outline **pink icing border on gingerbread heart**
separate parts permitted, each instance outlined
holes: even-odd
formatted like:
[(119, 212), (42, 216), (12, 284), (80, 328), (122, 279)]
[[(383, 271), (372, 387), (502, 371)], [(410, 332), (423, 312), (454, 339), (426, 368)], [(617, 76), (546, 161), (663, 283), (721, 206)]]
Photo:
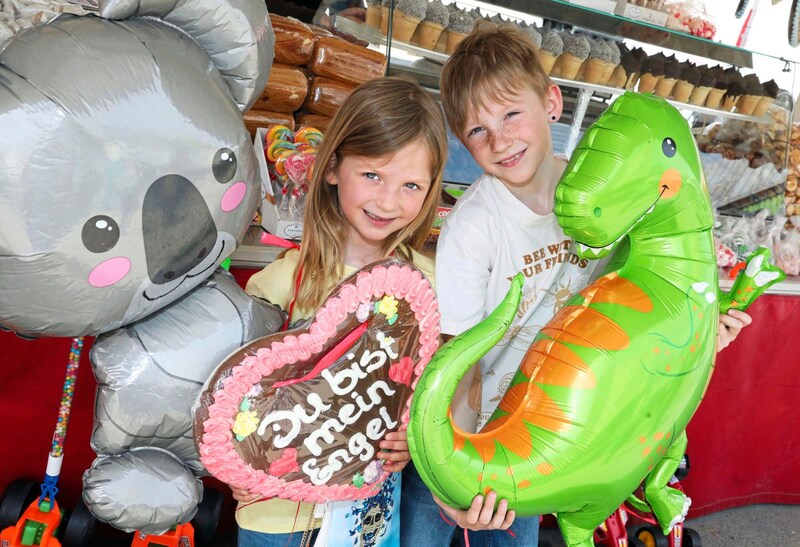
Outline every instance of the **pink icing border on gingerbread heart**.
[[(387, 294), (408, 301), (420, 329), (418, 360), (413, 372), (412, 387), (415, 387), (423, 370), (438, 347), (439, 327), (439, 312), (433, 289), (418, 269), (407, 264), (393, 264), (388, 266), (378, 266), (357, 275), (356, 279), (341, 286), (337, 296), (329, 299), (315, 315), (308, 331), (297, 336), (288, 335), (268, 348), (262, 348), (233, 367), (231, 375), (223, 381), (223, 387), (213, 394), (214, 401), (208, 408), (208, 418), (203, 424), (203, 434), (198, 445), (201, 461), (215, 477), (232, 486), (243, 488), (267, 498), (276, 497), (298, 501), (321, 503), (336, 500), (353, 500), (366, 498), (377, 493), (389, 473), (384, 471), (376, 482), (358, 487), (354, 485), (315, 485), (298, 481), (287, 481), (254, 468), (239, 457), (234, 447), (232, 429), (233, 417), (237, 414), (241, 400), (264, 376), (270, 375), (273, 371), (320, 352), (325, 342), (336, 333), (336, 327), (363, 303), (368, 303)], [(408, 425), (411, 396), (406, 401), (400, 428), (405, 429)]]

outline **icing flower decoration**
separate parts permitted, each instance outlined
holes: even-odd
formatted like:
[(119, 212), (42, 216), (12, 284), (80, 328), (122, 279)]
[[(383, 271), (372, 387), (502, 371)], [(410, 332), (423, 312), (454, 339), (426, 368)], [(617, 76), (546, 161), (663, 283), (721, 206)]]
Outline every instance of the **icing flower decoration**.
[(356, 473), (353, 477), (353, 485), (357, 487), (357, 488), (361, 488), (364, 485), (365, 481), (364, 476), (360, 473)]
[(283, 452), (279, 458), (271, 463), (268, 470), (268, 473), (273, 476), (279, 477), (288, 473), (292, 473), (299, 470), (299, 466), (297, 460), (297, 449), (288, 446)]
[(375, 304), (375, 311), (384, 315), (387, 319), (388, 325), (393, 325), (398, 316), (398, 302), (392, 295), (387, 295)]
[(400, 384), (410, 385), (413, 371), (413, 362), (411, 358), (405, 355), (400, 361), (391, 365), (389, 369), (389, 378), (393, 381)]
[(372, 484), (378, 481), (383, 471), (383, 462), (380, 460), (374, 460), (368, 464), (364, 471), (364, 481), (368, 484)]
[(356, 317), (358, 321), (362, 323), (366, 321), (369, 317), (370, 312), (373, 307), (371, 303), (364, 303), (359, 306), (356, 311)]
[(255, 411), (244, 410), (237, 413), (232, 430), (237, 440), (242, 441), (256, 430), (258, 426), (258, 419)]

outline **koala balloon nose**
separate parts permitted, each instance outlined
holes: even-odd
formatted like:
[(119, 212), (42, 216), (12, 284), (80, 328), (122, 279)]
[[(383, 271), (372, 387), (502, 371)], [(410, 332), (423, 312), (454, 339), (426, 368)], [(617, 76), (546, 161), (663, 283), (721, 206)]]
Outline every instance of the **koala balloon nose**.
[(143, 235), (148, 274), (154, 284), (166, 284), (190, 271), (209, 255), (214, 247), (217, 239), (217, 230), (210, 212), (201, 194), (189, 180), (181, 175), (165, 175), (152, 183), (145, 196), (142, 215)]

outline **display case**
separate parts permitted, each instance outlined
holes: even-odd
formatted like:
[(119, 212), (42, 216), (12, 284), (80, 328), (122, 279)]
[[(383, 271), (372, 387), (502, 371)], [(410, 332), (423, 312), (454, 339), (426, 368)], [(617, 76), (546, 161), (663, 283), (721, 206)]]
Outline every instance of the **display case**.
[[(554, 31), (621, 46), (629, 50), (640, 49), (649, 57), (662, 55), (675, 62), (710, 70), (735, 72), (737, 77), (770, 84), (770, 92), (763, 95), (772, 105), (753, 106), (754, 97), (749, 97), (750, 106), (722, 102), (727, 95), (712, 83), (708, 98), (668, 91), (661, 94), (683, 113), (692, 126), (699, 144), (713, 203), (718, 210), (737, 214), (766, 207), (774, 214), (783, 212), (790, 130), (790, 102), (775, 101), (778, 89), (774, 79), (791, 82), (783, 92), (790, 98), (795, 96), (794, 81), (795, 63), (780, 57), (726, 45), (665, 27), (666, 16), (661, 18), (650, 9), (611, 0), (498, 0), (490, 3), (473, 0), (443, 1), (446, 6), (453, 4), (465, 12), (501, 23), (512, 23), (545, 31)], [(438, 90), (441, 67), (448, 57), (448, 42), (465, 33), (455, 32), (453, 23), (432, 25), (424, 9), (432, 4), (424, 0), (391, 0), (382, 6), (379, 0), (368, 0), (365, 22), (328, 12), (337, 29), (369, 42), (371, 47), (384, 51), (389, 60), (387, 74), (408, 75), (432, 90)], [(551, 78), (561, 87), (565, 104), (564, 122), (569, 124), (563, 150), (568, 155), (574, 148), (581, 134), (614, 98), (625, 91), (625, 83), (598, 82), (580, 75), (567, 77), (551, 70)], [(439, 39), (419, 41), (426, 23), (439, 29)], [(642, 90), (641, 78), (634, 90)], [(455, 30), (467, 31), (463, 25)]]

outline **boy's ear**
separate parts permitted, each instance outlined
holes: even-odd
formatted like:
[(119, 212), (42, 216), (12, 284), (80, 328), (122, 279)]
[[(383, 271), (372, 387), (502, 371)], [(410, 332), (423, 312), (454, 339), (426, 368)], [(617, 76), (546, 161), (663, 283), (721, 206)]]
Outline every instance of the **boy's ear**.
[(560, 118), (563, 110), (563, 101), (561, 91), (559, 86), (555, 84), (550, 84), (547, 91), (545, 99), (545, 104), (548, 117), (550, 120), (555, 121)]

